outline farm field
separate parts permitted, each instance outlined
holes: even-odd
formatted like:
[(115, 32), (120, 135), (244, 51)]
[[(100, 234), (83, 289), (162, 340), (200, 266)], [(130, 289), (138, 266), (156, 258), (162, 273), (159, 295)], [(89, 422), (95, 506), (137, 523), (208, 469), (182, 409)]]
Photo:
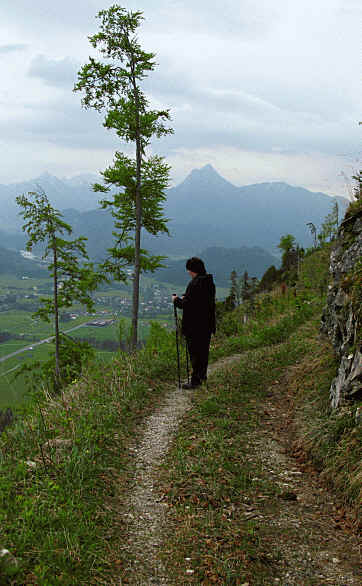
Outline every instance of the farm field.
[[(54, 347), (52, 343), (45, 343), (33, 349), (0, 363), (0, 410), (9, 407), (13, 407), (20, 406), (26, 399), (26, 385), (25, 376), (21, 374), (18, 378), (14, 378), (18, 369), (25, 364), (29, 364), (35, 361), (44, 361), (48, 359), (50, 354)], [(115, 353), (101, 350), (96, 352), (97, 359), (105, 362), (109, 362)]]
[(50, 278), (36, 278), (28, 277), (23, 279), (14, 275), (4, 274), (0, 274), (0, 294), (9, 289), (10, 288), (32, 291), (34, 290), (34, 287), (41, 288), (45, 287), (50, 286), (52, 282)]
[[(53, 325), (32, 317), (40, 297), (48, 295), (51, 290), (52, 283), (50, 278), (25, 278), (2, 274), (0, 278), (0, 333), (6, 333), (6, 338), (0, 344), (0, 359), (25, 347), (25, 351), (0, 362), (0, 409), (22, 405), (26, 396), (26, 387), (24, 374), (14, 379), (17, 370), (24, 364), (34, 361), (43, 361), (48, 358), (53, 345), (45, 340), (53, 336)], [(66, 310), (68, 317), (60, 323), (61, 329), (74, 339), (87, 340), (95, 345), (97, 358), (105, 362), (111, 360), (118, 348), (120, 318), (123, 325), (122, 341), (126, 343), (131, 324), (130, 310), (131, 294), (131, 287), (114, 283), (114, 287), (107, 286), (95, 293), (95, 312), (92, 316), (86, 314), (83, 307), (76, 305)], [(176, 292), (181, 295), (185, 289), (169, 283), (158, 283), (150, 276), (143, 276), (141, 280), (141, 300), (139, 322), (139, 341), (145, 341), (150, 331), (150, 322), (157, 322), (169, 329), (174, 326), (174, 316), (171, 301), (171, 293)], [(84, 326), (74, 329), (90, 321), (114, 321), (106, 326)], [(221, 288), (217, 288), (217, 298), (226, 297), (228, 290)], [(185, 287), (189, 276), (185, 275)], [(43, 339), (43, 344), (34, 346)], [(106, 342), (112, 343), (107, 347)], [(121, 304), (123, 298), (125, 305)]]
[[(52, 324), (42, 321), (37, 318), (33, 319), (32, 316), (32, 312), (28, 312), (23, 310), (9, 310), (0, 312), (0, 331), (6, 331), (15, 335), (24, 335), (24, 340), (21, 345), (26, 346), (28, 341), (33, 341), (40, 340), (53, 334), (53, 328)], [(69, 322), (65, 322), (61, 323), (62, 330), (66, 330), (72, 328), (92, 319), (90, 316), (86, 316), (82, 315)]]
[(7, 407), (11, 407), (23, 403), (26, 394), (25, 379), (23, 375), (19, 376), (16, 380), (14, 377), (16, 370), (25, 364), (38, 360), (44, 360), (48, 358), (52, 345), (47, 343), (14, 357), (8, 359), (0, 364), (0, 409)]

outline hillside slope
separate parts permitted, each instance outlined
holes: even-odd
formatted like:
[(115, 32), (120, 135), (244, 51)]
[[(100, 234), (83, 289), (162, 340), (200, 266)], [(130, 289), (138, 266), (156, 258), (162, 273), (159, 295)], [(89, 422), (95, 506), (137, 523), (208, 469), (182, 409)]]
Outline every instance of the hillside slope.
[[(134, 356), (119, 354), (111, 364), (90, 363), (68, 389), (54, 397), (40, 392), (28, 411), (1, 435), (0, 490), (3, 545), (13, 555), (6, 570), (2, 559), (0, 571), (14, 573), (13, 583), (119, 584), (119, 580), (135, 584), (146, 571), (146, 584), (157, 582), (160, 565), (165, 569), (168, 583), (267, 583), (276, 578), (294, 586), (301, 583), (360, 584), (356, 562), (358, 551), (353, 531), (360, 502), (360, 460), (361, 430), (354, 413), (358, 405), (344, 407), (338, 415), (329, 408), (329, 386), (337, 368), (331, 347), (317, 336), (323, 300), (308, 279), (308, 287), (299, 286), (297, 297), (277, 291), (262, 297), (246, 311), (246, 305), (224, 315), (212, 344), (211, 362), (221, 361), (207, 385), (190, 396), (190, 410), (172, 428), (172, 434), (154, 467), (148, 484), (167, 516), (148, 536), (143, 551), (151, 555), (136, 559), (129, 530), (137, 515), (128, 506), (135, 483), (139, 447), (150, 416), (156, 416), (175, 392), (176, 362), (174, 333), (154, 327), (146, 347)], [(305, 274), (314, 275), (315, 252), (303, 262), (311, 265)], [(139, 525), (146, 525), (152, 513), (146, 509), (144, 522), (139, 516)], [(324, 482), (333, 486), (333, 493), (327, 493)], [(182, 370), (187, 369), (182, 351)]]

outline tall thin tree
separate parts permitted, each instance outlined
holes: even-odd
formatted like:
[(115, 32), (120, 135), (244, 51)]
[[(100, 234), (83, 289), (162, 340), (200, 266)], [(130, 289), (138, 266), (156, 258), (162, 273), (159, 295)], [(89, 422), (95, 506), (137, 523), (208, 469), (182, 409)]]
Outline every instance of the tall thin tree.
[(44, 320), (50, 322), (53, 315), (55, 342), (55, 388), (61, 383), (59, 310), (63, 307), (70, 307), (75, 300), (86, 306), (89, 311), (93, 308), (94, 303), (91, 294), (97, 287), (103, 277), (95, 271), (93, 265), (89, 263), (85, 247), (86, 238), (82, 237), (72, 240), (67, 240), (63, 238), (64, 233), (69, 235), (73, 232), (71, 226), (62, 220), (61, 213), (52, 207), (47, 196), (42, 189), (38, 192), (29, 192), (27, 197), (23, 195), (16, 198), (18, 205), (22, 208), (21, 213), (25, 221), (22, 229), (28, 234), (27, 250), (31, 251), (36, 244), (41, 243), (45, 246), (43, 258), (49, 261), (48, 268), (53, 280), (53, 297), (41, 298), (42, 305), (35, 314)]
[[(78, 74), (78, 81), (73, 91), (84, 91), (82, 102), (84, 107), (106, 112), (104, 122), (106, 128), (115, 130), (121, 140), (134, 145), (135, 151), (135, 165), (130, 164), (130, 158), (119, 153), (114, 169), (118, 171), (117, 184), (123, 188), (127, 198), (130, 194), (129, 184), (130, 170), (133, 167), (132, 186), (134, 201), (133, 210), (129, 209), (134, 215), (134, 231), (133, 235), (134, 247), (133, 263), (134, 267), (131, 346), (135, 350), (137, 342), (140, 274), (142, 269), (141, 248), (141, 229), (143, 225), (145, 200), (142, 196), (142, 169), (147, 159), (146, 150), (152, 138), (173, 133), (172, 129), (166, 127), (164, 122), (170, 119), (169, 110), (158, 110), (150, 108), (149, 102), (141, 87), (142, 80), (155, 68), (154, 54), (143, 51), (137, 39), (136, 32), (143, 19), (142, 11), (131, 12), (115, 4), (108, 9), (100, 11), (97, 16), (100, 21), (100, 32), (89, 37), (91, 45), (99, 51), (104, 60), (99, 62), (90, 56), (88, 63), (82, 67)], [(153, 198), (158, 194), (153, 191)]]

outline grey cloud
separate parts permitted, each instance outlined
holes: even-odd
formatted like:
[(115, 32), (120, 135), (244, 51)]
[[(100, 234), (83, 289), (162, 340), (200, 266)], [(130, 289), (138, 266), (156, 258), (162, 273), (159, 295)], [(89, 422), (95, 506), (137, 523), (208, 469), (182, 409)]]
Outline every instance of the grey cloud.
[(44, 55), (37, 55), (31, 62), (28, 73), (29, 77), (33, 77), (42, 79), (47, 84), (51, 86), (72, 88), (76, 80), (76, 74), (79, 68), (79, 64), (69, 57), (57, 60), (48, 58)]
[(102, 125), (103, 117), (92, 110), (84, 110), (75, 96), (70, 91), (68, 96), (64, 92), (61, 97), (50, 99), (45, 103), (36, 105), (29, 103), (25, 104), (25, 108), (20, 112), (16, 110), (8, 111), (8, 115), (0, 121), (0, 135), (4, 141), (23, 143), (52, 143), (65, 148), (85, 148), (90, 150), (94, 149), (107, 148), (115, 149), (120, 144), (114, 133), (106, 130)]
[(303, 152), (317, 151), (332, 154), (342, 151), (358, 150), (360, 143), (360, 133), (357, 125), (350, 125), (346, 133), (346, 122), (342, 121), (338, 123), (326, 123), (322, 120), (307, 113), (301, 113), (294, 115), (284, 111), (270, 111), (262, 109), (258, 112), (243, 106), (242, 100), (237, 108), (218, 108), (204, 100), (197, 104), (193, 100), (191, 109), (186, 108), (175, 113), (173, 123), (175, 134), (171, 137), (167, 138), (165, 142), (170, 149), (183, 148), (186, 144), (190, 148), (200, 148), (220, 145), (231, 146), (247, 150), (266, 152), (282, 144), (283, 150)]
[(26, 50), (27, 46), (26, 44), (6, 44), (4, 45), (0, 45), (0, 55), (5, 54)]
[[(332, 27), (326, 36), (317, 15), (294, 5), (284, 11), (284, 0), (272, 3), (268, 0), (226, 0), (221, 4), (215, 0), (128, 0), (126, 8), (144, 11), (145, 21), (140, 31), (141, 45), (156, 52), (157, 67), (146, 80), (145, 89), (153, 101), (171, 110), (175, 135), (155, 142), (155, 150), (166, 154), (176, 149), (198, 148), (225, 145), (253, 151), (265, 152), (278, 148), (284, 151), (335, 153), (359, 149), (358, 127), (353, 128), (353, 118), (360, 119), (360, 105), (355, 83), (344, 74), (348, 60), (348, 48), (344, 42), (334, 52), (334, 43), (330, 41), (336, 30)], [(33, 52), (41, 52), (30, 62), (19, 63), (17, 70), (28, 69), (19, 80), (18, 87), (25, 88), (21, 95), (9, 97), (6, 120), (0, 124), (0, 135), (6, 140), (43, 143), (50, 141), (70, 149), (121, 148), (115, 135), (102, 127), (102, 118), (91, 111), (85, 112), (80, 106), (81, 95), (75, 96), (71, 92), (79, 66), (87, 60), (88, 51), (92, 51), (86, 37), (98, 27), (95, 15), (99, 10), (108, 8), (115, 0), (64, 0), (61, 4), (40, 0), (30, 5), (28, 0), (0, 0), (0, 20), (19, 33), (10, 39), (33, 39)], [(43, 81), (43, 87), (29, 81), (29, 77)], [(321, 7), (329, 8), (328, 0), (321, 0)], [(4, 53), (17, 45), (3, 45)], [(314, 25), (316, 34), (308, 34), (310, 25)], [(352, 0), (345, 0), (343, 5), (351, 5)], [(307, 0), (307, 7), (313, 5), (313, 0)]]
[[(221, 6), (217, 0), (200, 0), (192, 3), (188, 0), (128, 0), (126, 9), (143, 11), (145, 19), (144, 29), (148, 31), (172, 30), (173, 33), (180, 32), (187, 34), (193, 31), (199, 35), (205, 33), (219, 36), (228, 35), (237, 36), (242, 35), (244, 39), (264, 35), (274, 22), (276, 13), (274, 7), (266, 0), (259, 0), (256, 4), (255, 0), (224, 0)], [(116, 2), (112, 0), (64, 0), (60, 3), (40, 1), (29, 4), (29, 0), (2, 0), (0, 8), (0, 18), (4, 17), (12, 25), (25, 30), (34, 29), (42, 35), (51, 38), (53, 33), (62, 29), (82, 31), (86, 35), (97, 29), (96, 14), (101, 10), (106, 9)]]
[(55, 29), (64, 28), (78, 28), (82, 24), (86, 26), (97, 11), (104, 7), (101, 1), (93, 0), (78, 0), (75, 2), (72, 0), (64, 0), (61, 2), (38, 1), (29, 3), (29, 0), (2, 0), (0, 10), (0, 14), (3, 20), (7, 20), (10, 24), (27, 29), (32, 28), (36, 33), (49, 31), (50, 35)]

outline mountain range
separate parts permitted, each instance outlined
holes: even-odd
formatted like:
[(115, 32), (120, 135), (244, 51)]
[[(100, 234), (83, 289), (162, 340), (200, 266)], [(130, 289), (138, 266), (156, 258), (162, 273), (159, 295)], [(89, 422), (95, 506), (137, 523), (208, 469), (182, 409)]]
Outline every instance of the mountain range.
[[(230, 274), (235, 269), (240, 278), (246, 270), (250, 277), (255, 277), (260, 278), (269, 266), (278, 264), (278, 259), (260, 247), (241, 247), (237, 249), (220, 247), (211, 247), (201, 251), (200, 256), (204, 261), (207, 271), (213, 274), (217, 286), (222, 287), (230, 287)], [(159, 269), (153, 274), (158, 281), (170, 283), (184, 287), (189, 282), (190, 278), (186, 271), (185, 264), (186, 259), (178, 260), (170, 260), (166, 261), (167, 267)]]
[[(281, 235), (292, 233), (301, 246), (311, 246), (312, 240), (306, 224), (311, 221), (318, 227), (330, 211), (334, 202), (338, 202), (342, 214), (349, 201), (342, 197), (332, 197), (322, 193), (311, 192), (306, 189), (279, 182), (264, 183), (238, 187), (226, 180), (210, 164), (200, 169), (194, 169), (181, 184), (168, 190), (164, 214), (170, 219), (169, 226), (171, 237), (165, 235), (154, 237), (144, 234), (143, 245), (154, 253), (175, 257), (191, 256), (211, 247), (235, 248), (248, 247), (261, 247), (274, 254)], [(22, 219), (19, 215), (15, 199), (16, 195), (41, 188), (45, 191), (54, 206), (63, 211), (65, 220), (72, 225), (75, 235), (87, 236), (89, 253), (94, 258), (103, 258), (105, 249), (112, 244), (112, 219), (109, 213), (96, 209), (98, 197), (91, 189), (90, 184), (99, 179), (96, 175), (83, 175), (70, 179), (59, 179), (46, 173), (33, 180), (18, 184), (0, 185), (1, 216), (0, 223), (0, 243), (4, 246), (21, 249), (25, 240), (21, 232)]]
[(0, 194), (1, 210), (0, 229), (4, 229), (8, 232), (17, 232), (21, 227), (22, 221), (18, 214), (18, 208), (15, 200), (16, 196), (43, 189), (48, 196), (53, 206), (59, 210), (63, 210), (67, 208), (73, 208), (79, 211), (84, 211), (94, 209), (98, 206), (98, 195), (91, 188), (91, 184), (99, 180), (98, 175), (86, 174), (80, 175), (70, 178), (66, 178), (60, 179), (46, 172), (41, 175), (33, 179), (27, 181), (5, 185), (0, 185)]

